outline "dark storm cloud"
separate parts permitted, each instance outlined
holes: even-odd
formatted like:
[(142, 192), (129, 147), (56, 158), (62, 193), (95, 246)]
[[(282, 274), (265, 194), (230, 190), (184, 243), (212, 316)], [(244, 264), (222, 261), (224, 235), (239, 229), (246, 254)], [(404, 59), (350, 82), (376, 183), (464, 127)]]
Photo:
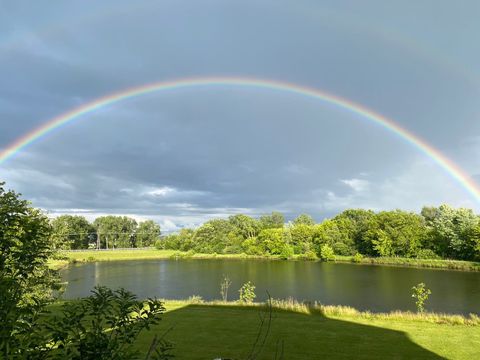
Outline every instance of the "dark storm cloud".
[[(54, 213), (83, 211), (89, 214), (114, 213), (155, 216), (158, 221), (172, 220), (176, 224), (191, 224), (212, 216), (242, 211), (254, 214), (279, 209), (290, 217), (307, 210), (318, 219), (350, 206), (364, 206), (378, 209), (400, 207), (417, 208), (425, 203), (448, 201), (460, 205), (476, 206), (469, 195), (426, 158), (402, 140), (356, 115), (317, 101), (274, 91), (222, 87), (178, 90), (125, 101), (89, 115), (45, 137), (0, 167), (0, 176), (36, 204)], [(134, 4), (114, 2), (81, 7), (61, 2), (50, 12), (43, 6), (40, 18), (32, 8), (9, 2), (4, 13), (10, 20), (1, 23), (6, 35), (0, 45), (0, 148), (53, 116), (114, 91), (154, 81), (192, 76), (220, 74), (279, 79), (318, 87), (359, 102), (397, 120), (410, 130), (417, 132), (469, 169), (479, 168), (476, 160), (467, 154), (480, 147), (475, 141), (468, 149), (459, 145), (468, 137), (478, 136), (480, 129), (477, 107), (478, 83), (427, 54), (417, 53), (386, 31), (415, 41), (410, 32), (418, 32), (423, 41), (436, 44), (438, 52), (450, 53), (452, 49), (443, 43), (431, 41), (444, 35), (440, 24), (429, 38), (423, 31), (422, 19), (430, 16), (427, 8), (418, 10), (418, 22), (411, 20), (406, 9), (398, 9), (410, 27), (404, 31), (384, 20), (396, 15), (373, 1), (360, 10), (336, 4), (303, 2), (141, 2)], [(461, 65), (464, 57), (478, 55), (477, 47), (454, 45), (462, 55), (455, 60)], [(467, 35), (457, 28), (458, 39)], [(12, 23), (12, 17), (22, 18)]]

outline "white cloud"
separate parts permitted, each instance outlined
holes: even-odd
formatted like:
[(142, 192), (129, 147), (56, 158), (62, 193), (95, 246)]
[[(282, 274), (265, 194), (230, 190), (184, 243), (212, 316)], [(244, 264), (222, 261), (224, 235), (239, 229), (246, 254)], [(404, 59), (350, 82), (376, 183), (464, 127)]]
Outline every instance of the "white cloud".
[(158, 197), (164, 197), (171, 194), (176, 192), (176, 190), (175, 189), (170, 187), (164, 186), (165, 187), (155, 188), (150, 190), (146, 192), (146, 194), (151, 196)]
[(414, 211), (418, 211), (424, 206), (446, 203), (458, 207), (467, 207), (480, 211), (480, 204), (456, 181), (430, 160), (422, 158), (418, 158), (400, 174), (380, 181), (355, 179), (341, 180), (344, 184), (352, 188), (354, 192), (343, 194), (332, 191), (324, 191), (324, 205), (327, 210), (338, 211), (348, 208), (367, 208), (375, 210), (385, 210), (397, 208)]
[(351, 179), (347, 179), (341, 180), (342, 183), (348, 186), (354, 190), (356, 192), (362, 192), (366, 190), (368, 190), (370, 183), (369, 181), (363, 179), (353, 178)]

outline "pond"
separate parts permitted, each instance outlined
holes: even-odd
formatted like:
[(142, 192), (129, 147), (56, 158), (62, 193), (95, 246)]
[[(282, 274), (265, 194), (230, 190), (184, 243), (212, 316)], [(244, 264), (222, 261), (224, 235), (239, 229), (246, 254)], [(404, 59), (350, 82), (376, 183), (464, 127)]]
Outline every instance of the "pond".
[(61, 272), (63, 280), (69, 282), (63, 297), (69, 299), (87, 296), (95, 285), (105, 285), (111, 287), (123, 287), (132, 291), (141, 298), (156, 297), (171, 299), (185, 299), (196, 294), (207, 300), (220, 299), (220, 282), (225, 274), (233, 281), (229, 291), (229, 300), (238, 299), (238, 290), (244, 282), (251, 281), (256, 287), (257, 301), (267, 299), (267, 290), (273, 298), (294, 298), (300, 301), (318, 301), (323, 304), (346, 305), (362, 310), (370, 310), (376, 312), (396, 310), (416, 310), (411, 295), (412, 286), (424, 281), (432, 292), (426, 308), (436, 312), (467, 314), (472, 313), (480, 314), (480, 273), (412, 268), (301, 261), (238, 260), (213, 259), (209, 260), (186, 259), (184, 260), (155, 260), (100, 262), (69, 266)]

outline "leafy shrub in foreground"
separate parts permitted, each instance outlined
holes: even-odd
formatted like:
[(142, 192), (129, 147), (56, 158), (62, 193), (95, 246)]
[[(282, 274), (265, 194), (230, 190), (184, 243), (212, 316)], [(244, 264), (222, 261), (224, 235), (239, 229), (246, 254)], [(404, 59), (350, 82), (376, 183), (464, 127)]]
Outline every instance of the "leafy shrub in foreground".
[(426, 287), (425, 283), (420, 283), (417, 285), (412, 287), (412, 298), (416, 299), (415, 303), (417, 308), (418, 313), (423, 313), (425, 309), (425, 303), (428, 299), (429, 295), (431, 294), (431, 290), (427, 288)]
[(255, 286), (249, 281), (243, 285), (239, 290), (239, 302), (244, 303), (252, 303), (256, 296), (255, 292)]
[[(52, 350), (49, 358), (58, 359), (98, 360), (117, 359), (137, 359), (141, 357), (138, 351), (133, 350), (132, 344), (143, 330), (149, 330), (151, 326), (159, 323), (160, 319), (158, 315), (164, 313), (165, 309), (161, 301), (154, 299), (149, 299), (145, 302), (137, 300), (134, 294), (124, 289), (112, 290), (106, 287), (99, 286), (94, 289), (91, 296), (75, 302), (68, 303), (64, 305), (60, 316), (56, 316), (46, 321), (45, 327), (50, 334)], [(173, 356), (169, 353), (173, 346), (164, 340), (156, 338), (150, 349), (149, 359), (167, 359)]]

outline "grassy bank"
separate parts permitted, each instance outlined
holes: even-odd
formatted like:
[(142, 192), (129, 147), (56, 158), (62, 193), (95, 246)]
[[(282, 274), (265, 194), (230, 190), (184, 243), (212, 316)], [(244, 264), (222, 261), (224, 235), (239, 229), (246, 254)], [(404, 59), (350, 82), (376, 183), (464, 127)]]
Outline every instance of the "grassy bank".
[[(159, 250), (153, 249), (95, 251), (90, 250), (82, 251), (62, 251), (59, 259), (51, 259), (50, 264), (57, 269), (72, 263), (76, 263), (100, 261), (135, 260), (160, 259), (180, 259), (184, 258), (205, 259), (279, 259), (279, 256), (258, 256), (242, 254), (206, 254), (187, 252), (183, 252), (172, 250)], [(453, 260), (443, 260), (388, 257), (373, 258), (363, 257), (358, 264), (401, 266), (459, 270), (468, 271), (480, 271), (480, 263), (467, 261)], [(353, 256), (336, 256), (336, 262), (353, 262)], [(292, 260), (301, 259), (301, 256), (295, 256)]]
[[(172, 250), (159, 250), (152, 248), (153, 249), (129, 250), (119, 250), (97, 251), (93, 250), (77, 251), (61, 251), (58, 258), (49, 260), (50, 265), (55, 268), (60, 268), (72, 263), (80, 263), (100, 261), (142, 260), (159, 259), (180, 259), (184, 258), (205, 259), (221, 258), (226, 259), (267, 258), (265, 257), (253, 256), (242, 254), (203, 254), (199, 253), (183, 252)], [(268, 257), (273, 259), (276, 257)]]
[[(420, 315), (408, 313), (375, 314), (359, 312), (350, 308), (329, 306), (309, 308), (295, 303), (279, 303), (277, 308), (273, 313), (270, 330), (262, 352), (258, 359), (275, 359), (275, 353), (283, 348), (284, 359), (384, 359), (388, 358), (405, 359), (469, 359), (480, 358), (480, 322), (478, 318), (467, 319), (460, 316), (446, 316), (430, 314)], [(264, 307), (256, 306), (241, 306), (237, 304), (205, 303), (196, 304), (183, 301), (166, 301), (167, 312), (160, 324), (146, 333), (137, 341), (136, 346), (142, 350), (147, 349), (155, 333), (161, 334), (168, 328), (172, 327), (167, 339), (175, 343), (175, 356), (182, 359), (213, 359), (219, 357), (241, 359), (246, 358), (252, 348), (260, 328), (259, 314), (265, 313)], [(261, 334), (266, 334), (266, 324)]]
[[(362, 264), (379, 265), (401, 266), (412, 267), (417, 267), (454, 270), (473, 271), (480, 271), (480, 262), (465, 261), (457, 260), (427, 259), (392, 257), (380, 257), (376, 258), (370, 257), (363, 257), (358, 263)], [(353, 256), (336, 256), (336, 262), (353, 262)]]

